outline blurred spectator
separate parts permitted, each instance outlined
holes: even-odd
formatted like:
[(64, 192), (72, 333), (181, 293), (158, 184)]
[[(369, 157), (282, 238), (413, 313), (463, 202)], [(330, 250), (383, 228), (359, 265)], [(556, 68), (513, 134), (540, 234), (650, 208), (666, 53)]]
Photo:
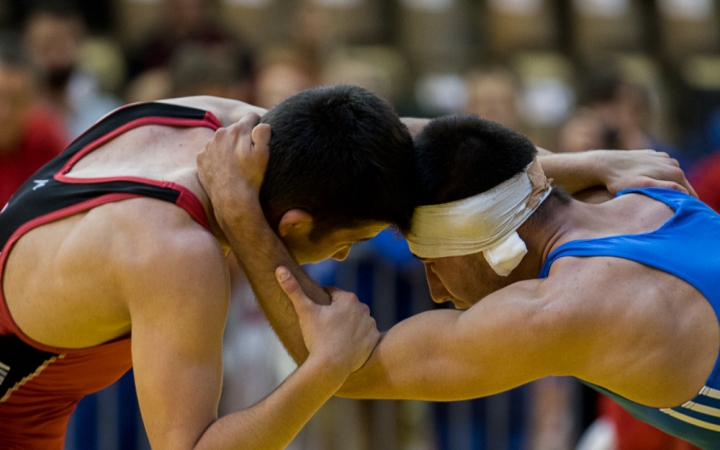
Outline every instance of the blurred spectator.
[(57, 155), (67, 143), (61, 121), (49, 107), (42, 105), (36, 100), (33, 74), (30, 66), (25, 60), (19, 47), (6, 38), (0, 41), (0, 205), (5, 205), (10, 197), (23, 182), (46, 162)]
[(287, 4), (293, 8), (290, 14), (290, 22), (288, 34), (290, 39), (313, 52), (322, 53), (328, 53), (341, 42), (337, 42), (336, 37), (338, 25), (333, 23), (331, 17), (329, 8), (323, 6), (323, 2), (311, 0), (301, 0)]
[(243, 101), (251, 101), (251, 94), (250, 73), (246, 71), (241, 73), (236, 60), (236, 54), (231, 46), (211, 48), (205, 48), (199, 44), (189, 43), (178, 48), (171, 59), (169, 67), (171, 90), (171, 97), (178, 97), (196, 95), (209, 95), (235, 99)]
[(82, 17), (70, 2), (58, 1), (40, 3), (29, 14), (24, 29), (24, 38), (26, 50), (40, 77), (40, 94), (65, 117), (68, 135), (73, 138), (79, 135), (105, 114), (120, 105), (119, 100), (99, 92), (96, 80), (92, 74), (84, 72), (80, 67), (82, 45), (85, 38), (85, 29)]
[(607, 144), (606, 128), (602, 120), (588, 110), (583, 108), (577, 112), (564, 124), (559, 133), (558, 144), (558, 152), (581, 152), (595, 149), (610, 148)]
[[(130, 70), (131, 76), (135, 77), (148, 70), (167, 67), (171, 60), (176, 50), (184, 44), (193, 43), (200, 45), (208, 49), (220, 47), (228, 47), (233, 48), (238, 45), (236, 38), (217, 23), (212, 6), (209, 0), (163, 0), (162, 14), (151, 34), (146, 37), (140, 46), (131, 57)], [(244, 50), (237, 62), (241, 67), (241, 71), (249, 71), (250, 57), (248, 52)]]
[(464, 112), (477, 115), (485, 119), (495, 121), (506, 127), (519, 131), (523, 129), (519, 112), (520, 91), (517, 81), (511, 72), (500, 67), (487, 70), (476, 69), (470, 72), (465, 76), (468, 94), (467, 102), (464, 108)]
[[(73, 0), (85, 21), (89, 26), (92, 32), (107, 32), (112, 25), (113, 20), (112, 9), (112, 4), (115, 0)], [(47, 0), (3, 0), (0, 4), (0, 13), (5, 13), (8, 25), (14, 28), (19, 24), (23, 23), (28, 15), (35, 7), (38, 3)]]
[(255, 102), (259, 107), (270, 108), (287, 98), (298, 93), (303, 90), (316, 86), (319, 78), (318, 69), (313, 55), (291, 47), (278, 47), (267, 50), (259, 57), (256, 78), (256, 89)]
[(408, 94), (409, 72), (406, 61), (402, 54), (391, 47), (379, 46), (357, 46), (340, 49), (332, 53), (323, 64), (322, 79), (322, 84), (350, 84), (360, 86), (374, 93), (394, 105), (397, 110), (403, 111)]
[(168, 68), (149, 69), (136, 77), (128, 86), (124, 96), (127, 103), (148, 102), (170, 97), (172, 90), (172, 82)]
[(603, 123), (602, 138), (602, 148), (609, 149), (629, 150), (638, 149), (653, 149), (666, 152), (675, 156), (678, 152), (675, 147), (651, 135), (649, 129), (654, 111), (651, 99), (647, 89), (642, 86), (630, 82), (615, 74), (607, 75), (603, 74), (592, 79), (587, 89), (585, 101), (588, 111)]

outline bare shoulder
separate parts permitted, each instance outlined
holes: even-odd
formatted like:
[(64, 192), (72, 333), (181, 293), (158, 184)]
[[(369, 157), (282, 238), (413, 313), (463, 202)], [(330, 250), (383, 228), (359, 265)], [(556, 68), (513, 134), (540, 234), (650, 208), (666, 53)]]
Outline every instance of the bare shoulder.
[(625, 269), (623, 261), (615, 258), (595, 257), (591, 258), (577, 257), (564, 257), (556, 260), (553, 264), (547, 278), (539, 284), (539, 296), (555, 309), (561, 310), (567, 315), (566, 320), (580, 324), (584, 327), (589, 325), (589, 321), (596, 321), (601, 318), (598, 314), (598, 310), (608, 303), (601, 301), (621, 286), (611, 281), (617, 281), (617, 271)]
[(220, 97), (208, 96), (192, 96), (188, 97), (161, 100), (158, 102), (201, 109), (212, 112), (221, 122), (224, 127), (228, 126), (238, 121), (243, 116), (247, 114), (254, 113), (263, 116), (268, 110), (239, 101)]
[[(229, 297), (229, 274), (223, 250), (211, 233), (197, 223), (183, 210), (174, 205), (151, 199), (137, 199), (123, 202), (122, 210), (107, 212), (113, 222), (113, 263), (131, 312), (137, 306), (147, 309), (154, 303), (161, 308), (168, 302), (182, 301), (186, 307), (190, 302), (197, 302), (199, 306), (225, 308)], [(157, 301), (148, 302), (151, 298)]]
[(465, 319), (477, 323), (485, 322), (489, 315), (498, 324), (511, 324), (514, 330), (512, 339), (517, 340), (515, 348), (529, 348), (538, 359), (535, 363), (537, 367), (545, 367), (547, 371), (544, 375), (576, 375), (593, 356), (593, 347), (604, 330), (607, 317), (602, 311), (603, 303), (600, 299), (603, 291), (603, 278), (597, 263), (587, 258), (563, 258), (556, 261), (549, 276), (543, 279), (535, 279), (515, 283), (488, 296), (467, 311)]

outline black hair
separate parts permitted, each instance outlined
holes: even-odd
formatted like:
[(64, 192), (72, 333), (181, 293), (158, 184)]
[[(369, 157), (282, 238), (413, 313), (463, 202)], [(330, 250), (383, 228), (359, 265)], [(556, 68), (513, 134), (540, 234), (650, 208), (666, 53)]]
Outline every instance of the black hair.
[(231, 47), (221, 47), (213, 48), (194, 43), (188, 43), (181, 46), (174, 52), (170, 60), (169, 69), (172, 87), (175, 96), (182, 96), (193, 95), (198, 88), (208, 85), (215, 85), (228, 86), (240, 79), (236, 55)]
[(470, 197), (486, 191), (509, 179), (520, 172), (531, 163), (537, 151), (534, 145), (524, 136), (494, 122), (482, 119), (474, 115), (461, 114), (441, 117), (430, 122), (415, 138), (417, 183), (417, 205), (428, 205), (446, 203)]
[(412, 192), (414, 171), (414, 155), (412, 138), (389, 104), (365, 89), (347, 85), (338, 85), (309, 89), (287, 99), (268, 111), (260, 121), (271, 125), (270, 155), (265, 178), (260, 194), (261, 203), (270, 223), (276, 226), (283, 213), (290, 209), (301, 208), (312, 214), (315, 224), (310, 239), (315, 239), (332, 230), (358, 226), (371, 221), (387, 222), (403, 229), (409, 226), (413, 208)]

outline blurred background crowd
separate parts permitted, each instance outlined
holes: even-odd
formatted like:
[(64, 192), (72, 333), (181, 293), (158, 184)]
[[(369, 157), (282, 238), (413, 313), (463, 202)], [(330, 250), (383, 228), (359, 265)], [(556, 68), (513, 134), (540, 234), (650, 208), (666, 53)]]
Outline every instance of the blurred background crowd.
[[(0, 206), (28, 176), (103, 115), (122, 104), (189, 95), (215, 95), (237, 99), (268, 108), (304, 89), (323, 84), (349, 83), (366, 87), (392, 103), (401, 115), (429, 117), (456, 112), (471, 112), (527, 134), (537, 145), (559, 152), (579, 152), (597, 148), (624, 150), (652, 148), (677, 157), (703, 200), (720, 210), (720, 14), (717, 0), (34, 0), (0, 0)], [(547, 379), (486, 399), (443, 404), (416, 402), (331, 400), (293, 443), (294, 450), (640, 449), (681, 449), (692, 448), (624, 415), (609, 400), (598, 397), (568, 378)], [(381, 330), (406, 317), (434, 307), (427, 292), (422, 265), (413, 259), (402, 240), (388, 230), (372, 241), (357, 246), (345, 263), (329, 262), (307, 267), (318, 281), (351, 290), (369, 304)], [(233, 298), (225, 338), (225, 381), (220, 413), (241, 409), (265, 397), (294, 367), (265, 321), (241, 272), (233, 262)], [(147, 449), (130, 373), (115, 385), (81, 402), (69, 429), (66, 449)]]

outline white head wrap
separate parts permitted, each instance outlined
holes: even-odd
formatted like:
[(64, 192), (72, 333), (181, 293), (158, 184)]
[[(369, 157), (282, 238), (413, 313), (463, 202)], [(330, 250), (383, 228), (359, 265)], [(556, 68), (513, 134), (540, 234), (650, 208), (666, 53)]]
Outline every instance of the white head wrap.
[(464, 255), (481, 252), (495, 272), (502, 276), (507, 276), (520, 262), (527, 252), (527, 247), (516, 231), (548, 196), (551, 190), (550, 181), (545, 176), (538, 161), (534, 159), (522, 172), (484, 193), (468, 198), (443, 204), (423, 206), (416, 208), (413, 215), (411, 230), (406, 237), (411, 251), (416, 255), (423, 258), (437, 258)]

